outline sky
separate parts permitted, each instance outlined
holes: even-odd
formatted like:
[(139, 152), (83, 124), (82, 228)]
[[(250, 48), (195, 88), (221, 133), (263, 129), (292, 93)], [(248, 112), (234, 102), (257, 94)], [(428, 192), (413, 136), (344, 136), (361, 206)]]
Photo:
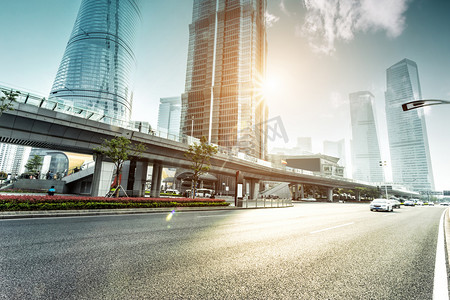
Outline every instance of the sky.
[[(323, 152), (323, 141), (351, 140), (350, 112), (348, 94), (358, 91), (369, 91), (375, 96), (377, 125), (382, 157), (390, 164), (384, 106), (384, 94), (386, 87), (386, 69), (404, 58), (417, 62), (423, 98), (450, 100), (450, 4), (447, 0), (268, 0), (268, 27), (267, 94), (270, 118), (281, 117), (289, 142), (281, 138), (270, 143), (270, 147), (295, 147), (297, 137), (312, 137), (314, 152)], [(81, 0), (4, 0), (0, 12), (0, 84), (31, 91), (45, 96), (49, 93), (77, 15)], [(137, 66), (132, 117), (135, 120), (148, 121), (156, 129), (159, 99), (179, 95), (184, 92), (189, 32), (188, 27), (192, 19), (192, 0), (142, 0), (142, 25), (139, 32), (136, 47)], [(436, 190), (450, 190), (450, 160), (447, 154), (450, 148), (450, 104), (425, 108), (429, 143)]]

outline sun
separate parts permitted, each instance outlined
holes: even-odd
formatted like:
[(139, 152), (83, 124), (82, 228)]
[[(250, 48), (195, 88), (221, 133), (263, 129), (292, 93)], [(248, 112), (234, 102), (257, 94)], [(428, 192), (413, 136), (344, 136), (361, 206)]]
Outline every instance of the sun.
[(270, 99), (274, 97), (277, 93), (279, 93), (280, 86), (280, 82), (277, 76), (266, 76), (266, 78), (258, 78), (255, 83), (254, 86), (254, 91), (253, 91), (256, 96), (261, 97), (266, 99)]

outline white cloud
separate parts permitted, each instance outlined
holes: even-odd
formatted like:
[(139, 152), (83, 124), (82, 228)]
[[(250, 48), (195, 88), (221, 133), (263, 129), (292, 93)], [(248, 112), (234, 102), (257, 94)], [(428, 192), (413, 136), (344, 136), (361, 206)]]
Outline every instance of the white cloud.
[(303, 0), (307, 12), (305, 17), (305, 21), (301, 30), (296, 30), (297, 33), (307, 37), (311, 46), (315, 51), (327, 54), (332, 54), (335, 50), (335, 42), (339, 40), (346, 41), (352, 40), (356, 32), (363, 32), (385, 30), (388, 37), (394, 38), (400, 35), (403, 31), (405, 27), (405, 14), (410, 0)]
[(279, 7), (282, 12), (288, 16), (290, 15), (290, 13), (287, 9), (285, 5), (285, 0), (280, 0), (280, 2)]
[(279, 22), (279, 17), (276, 16), (271, 14), (270, 13), (266, 11), (265, 17), (266, 21), (266, 26), (269, 28), (273, 26), (278, 20)]

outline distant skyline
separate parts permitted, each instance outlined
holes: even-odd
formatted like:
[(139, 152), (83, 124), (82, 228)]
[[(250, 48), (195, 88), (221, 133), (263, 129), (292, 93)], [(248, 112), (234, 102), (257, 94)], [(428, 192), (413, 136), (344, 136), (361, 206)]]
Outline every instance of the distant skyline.
[[(386, 124), (384, 110), (386, 83), (386, 69), (404, 58), (417, 62), (423, 98), (450, 99), (450, 37), (447, 32), (450, 24), (447, 14), (450, 10), (450, 1), (438, 0), (395, 0), (330, 1), (270, 0), (268, 4), (271, 26), (268, 30), (268, 82), (272, 88), (268, 92), (269, 118), (281, 116), (290, 142), (286, 144), (284, 138), (272, 142), (272, 146), (295, 147), (297, 137), (312, 137), (314, 152), (322, 152), (323, 140), (351, 139), (349, 93), (367, 90), (374, 95), (382, 159), (389, 162)], [(17, 0), (4, 2), (0, 14), (0, 38), (2, 42), (0, 49), (0, 84), (25, 89), (48, 96), (77, 14), (81, 0)], [(143, 20), (136, 53), (138, 72), (136, 78), (132, 116), (134, 120), (148, 121), (156, 129), (159, 103), (160, 98), (179, 96), (184, 93), (189, 32), (188, 27), (192, 19), (192, 0), (143, 1)], [(428, 133), (436, 190), (450, 189), (450, 162), (447, 153), (450, 148), (450, 104), (425, 109)], [(327, 4), (320, 8), (319, 3)]]

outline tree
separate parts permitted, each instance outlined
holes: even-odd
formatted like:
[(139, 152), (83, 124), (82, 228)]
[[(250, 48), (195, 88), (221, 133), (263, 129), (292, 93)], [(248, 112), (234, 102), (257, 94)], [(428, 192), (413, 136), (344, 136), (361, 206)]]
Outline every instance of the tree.
[(119, 197), (119, 187), (121, 183), (121, 176), (122, 169), (124, 162), (128, 160), (133, 157), (139, 158), (146, 149), (144, 145), (140, 143), (138, 144), (132, 144), (131, 140), (124, 137), (119, 136), (114, 138), (110, 140), (105, 139), (101, 146), (93, 149), (96, 151), (108, 157), (112, 160), (115, 165), (116, 172), (115, 177), (114, 184), (112, 188), (115, 189), (115, 197)]
[(43, 158), (42, 157), (38, 155), (35, 155), (31, 158), (30, 158), (25, 166), (25, 167), (28, 171), (28, 173), (31, 173), (35, 175), (39, 172), (40, 168), (42, 165)]
[(7, 179), (8, 174), (6, 172), (0, 171), (0, 183), (4, 182), (2, 181), (6, 179)]
[(190, 145), (188, 150), (183, 155), (192, 162), (190, 168), (193, 172), (191, 188), (191, 194), (193, 199), (195, 198), (196, 190), (197, 183), (200, 176), (201, 175), (209, 171), (210, 167), (210, 158), (219, 151), (216, 146), (211, 145), (207, 143), (207, 139), (203, 136), (200, 141), (200, 144), (196, 143)]
[(13, 110), (13, 102), (17, 102), (16, 98), (17, 98), (20, 93), (19, 91), (12, 91), (14, 90), (9, 91), (4, 89), (1, 89), (1, 92), (5, 95), (1, 97), (0, 98), (0, 116), (1, 116), (3, 112), (9, 110)]

